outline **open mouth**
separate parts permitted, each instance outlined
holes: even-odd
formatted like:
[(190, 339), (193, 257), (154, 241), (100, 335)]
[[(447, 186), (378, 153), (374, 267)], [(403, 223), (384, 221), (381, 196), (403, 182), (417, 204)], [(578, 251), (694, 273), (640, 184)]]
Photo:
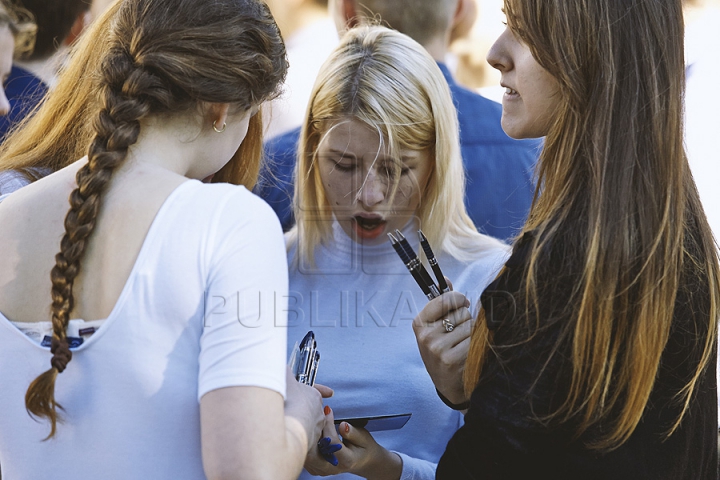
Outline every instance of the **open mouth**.
[(360, 238), (368, 239), (372, 239), (376, 238), (383, 233), (383, 231), (387, 222), (382, 217), (378, 216), (366, 217), (357, 215), (353, 217), (353, 222), (355, 231)]

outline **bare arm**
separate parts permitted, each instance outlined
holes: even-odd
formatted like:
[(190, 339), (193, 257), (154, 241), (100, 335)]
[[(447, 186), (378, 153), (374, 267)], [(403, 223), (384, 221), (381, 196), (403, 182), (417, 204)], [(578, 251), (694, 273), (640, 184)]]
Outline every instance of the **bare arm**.
[(288, 400), (285, 409), (282, 395), (269, 389), (254, 387), (231, 387), (214, 390), (201, 397), (201, 417), (202, 458), (206, 475), (209, 480), (262, 479), (281, 480), (298, 478), (310, 445), (314, 445), (319, 437), (324, 418), (320, 393), (315, 389), (298, 384), (293, 379), (288, 381)]

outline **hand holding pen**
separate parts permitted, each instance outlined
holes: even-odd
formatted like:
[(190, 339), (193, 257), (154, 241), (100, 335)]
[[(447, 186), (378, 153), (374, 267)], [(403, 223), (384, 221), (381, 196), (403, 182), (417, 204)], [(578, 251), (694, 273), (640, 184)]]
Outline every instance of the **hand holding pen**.
[[(427, 239), (420, 229), (418, 232), (419, 240), (438, 282), (437, 284), (433, 281), (428, 272), (406, 238), (399, 230), (395, 230), (395, 237), (392, 233), (388, 233), (391, 243), (403, 262), (426, 296), (430, 300), (450, 291), (450, 287), (448, 285)], [(450, 318), (446, 318), (441, 321), (447, 333), (454, 330), (455, 324), (448, 319)]]
[[(413, 329), (416, 336), (421, 357), (442, 401), (452, 408), (458, 410), (468, 409), (468, 405), (462, 384), (462, 373), (464, 364), (467, 358), (472, 328), (472, 317), (469, 309), (470, 303), (466, 297), (460, 293), (451, 291), (432, 249), (422, 231), (418, 231), (419, 240), (438, 283), (436, 285), (402, 233), (396, 230), (395, 235), (389, 234), (390, 240), (399, 256), (430, 301), (413, 321)], [(443, 330), (435, 328), (424, 328), (441, 322)], [(441, 301), (433, 299), (449, 292)]]

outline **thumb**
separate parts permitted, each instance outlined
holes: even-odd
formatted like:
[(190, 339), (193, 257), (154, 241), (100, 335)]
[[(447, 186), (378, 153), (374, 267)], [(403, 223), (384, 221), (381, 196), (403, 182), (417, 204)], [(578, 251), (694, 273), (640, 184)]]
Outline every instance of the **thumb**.
[(321, 394), (322, 398), (329, 398), (333, 396), (335, 392), (331, 388), (324, 385), (319, 384), (315, 383), (317, 384), (314, 384), (314, 388), (318, 390)]

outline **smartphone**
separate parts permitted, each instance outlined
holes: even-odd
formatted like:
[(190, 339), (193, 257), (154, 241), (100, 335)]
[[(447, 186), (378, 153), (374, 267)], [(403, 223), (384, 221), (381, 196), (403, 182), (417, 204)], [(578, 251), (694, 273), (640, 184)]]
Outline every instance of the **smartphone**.
[(411, 418), (412, 413), (406, 413), (404, 414), (400, 414), (376, 416), (359, 417), (349, 418), (340, 418), (334, 420), (335, 425), (337, 425), (344, 421), (358, 428), (363, 428), (370, 432), (401, 429)]

